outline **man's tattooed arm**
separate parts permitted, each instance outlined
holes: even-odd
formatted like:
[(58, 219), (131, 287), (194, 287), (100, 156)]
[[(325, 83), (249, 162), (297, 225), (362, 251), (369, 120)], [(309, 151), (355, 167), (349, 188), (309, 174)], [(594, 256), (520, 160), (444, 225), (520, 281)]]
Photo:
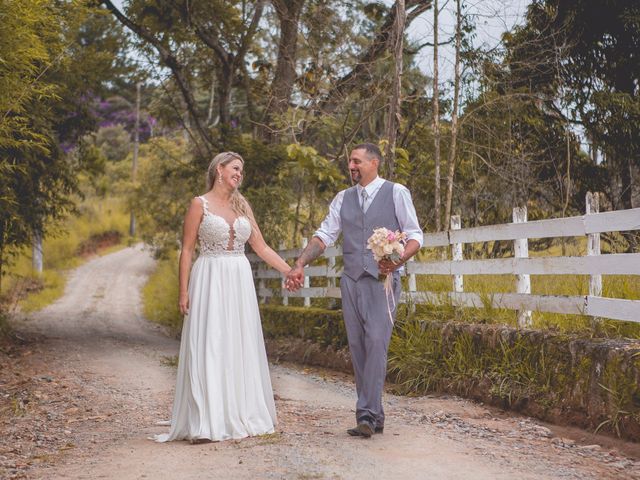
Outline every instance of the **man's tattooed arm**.
[(312, 262), (323, 253), (326, 247), (324, 243), (317, 237), (312, 237), (309, 243), (295, 263), (294, 267), (289, 272), (286, 277), (286, 287), (291, 291), (297, 291), (304, 284), (304, 266)]
[(319, 238), (314, 236), (311, 239), (307, 246), (296, 261), (296, 267), (305, 268), (303, 267), (311, 263), (323, 253), (326, 248), (325, 244)]

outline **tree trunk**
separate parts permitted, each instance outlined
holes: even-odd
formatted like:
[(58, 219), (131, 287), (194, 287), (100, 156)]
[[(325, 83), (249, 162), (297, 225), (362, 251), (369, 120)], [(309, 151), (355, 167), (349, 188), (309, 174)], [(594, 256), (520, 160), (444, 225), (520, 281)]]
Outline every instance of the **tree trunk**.
[(434, 145), (434, 164), (435, 168), (434, 175), (435, 186), (434, 190), (435, 194), (434, 204), (436, 231), (441, 231), (441, 203), (440, 180), (440, 135), (439, 112), (439, 99), (438, 76), (438, 17), (439, 13), (438, 8), (438, 0), (434, 0), (434, 67), (433, 90), (433, 123)]
[(300, 212), (303, 194), (302, 193), (302, 188), (299, 188), (297, 194), (297, 198), (294, 221), (294, 229), (292, 237), (292, 245), (296, 245), (297, 236), (298, 232), (298, 227), (300, 222), (299, 217), (300, 219)]
[(460, 70), (460, 57), (462, 30), (461, 0), (456, 0), (456, 40), (455, 55), (454, 78), (454, 95), (452, 108), (451, 131), (451, 141), (448, 162), (447, 185), (445, 212), (445, 225), (449, 225), (451, 216), (453, 189), (456, 160), (456, 151), (458, 132), (458, 106), (461, 77)]
[(4, 248), (2, 243), (0, 246), (0, 296), (2, 293), (2, 283), (4, 271)]
[(621, 189), (620, 193), (621, 205), (623, 209), (629, 209), (633, 208), (632, 203), (633, 182), (632, 171), (632, 161), (631, 157), (627, 157), (618, 162), (617, 170), (620, 172)]
[(225, 63), (221, 65), (221, 74), (218, 79), (217, 86), (218, 107), (219, 123), (223, 126), (229, 126), (230, 122), (230, 105), (233, 74), (230, 63)]
[[(630, 157), (619, 162), (619, 166), (621, 185), (621, 189), (620, 194), (621, 200), (620, 204), (623, 209), (629, 209), (633, 208), (633, 185), (634, 181), (633, 176), (633, 159)], [(628, 243), (626, 253), (632, 253), (638, 251), (638, 245), (640, 242), (640, 234), (636, 231), (623, 232), (624, 237)]]
[(202, 120), (198, 114), (196, 103), (193, 93), (193, 89), (186, 71), (186, 67), (179, 62), (175, 54), (162, 42), (157, 38), (146, 28), (141, 24), (136, 23), (126, 16), (115, 6), (111, 0), (100, 0), (103, 5), (113, 14), (120, 23), (133, 32), (139, 37), (153, 47), (156, 51), (162, 64), (170, 70), (178, 88), (184, 100), (190, 115), (194, 122), (199, 141), (195, 142), (201, 156), (206, 156), (211, 154), (214, 150), (214, 142), (210, 133), (202, 123)]
[(390, 101), (389, 108), (387, 136), (388, 140), (388, 147), (386, 153), (387, 174), (389, 179), (393, 180), (394, 176), (395, 158), (395, 153), (397, 134), (400, 123), (401, 99), (401, 89), (403, 69), (403, 40), (406, 17), (404, 0), (398, 0), (396, 3), (396, 14), (393, 33), (392, 53), (395, 61), (394, 63), (395, 69), (393, 82), (392, 97)]
[(42, 274), (43, 270), (43, 240), (41, 231), (37, 229), (33, 231), (32, 248), (32, 270), (38, 274)]
[(209, 98), (209, 104), (208, 108), (207, 117), (205, 124), (208, 127), (212, 126), (213, 122), (213, 112), (215, 96), (216, 86), (216, 75), (215, 70), (212, 74), (211, 84)]
[(245, 92), (246, 99), (247, 105), (247, 111), (252, 127), (252, 135), (255, 139), (257, 130), (257, 118), (255, 108), (253, 95), (251, 91), (250, 77), (245, 64), (242, 67), (242, 86)]
[[(562, 211), (562, 217), (563, 219), (566, 215), (570, 200), (571, 186), (571, 177), (570, 175), (571, 159), (570, 142), (569, 125), (567, 125), (565, 134), (566, 138), (566, 160), (567, 164), (566, 169), (566, 173), (563, 183), (565, 191), (565, 197), (563, 202)], [(561, 252), (562, 256), (566, 256), (566, 237), (561, 237)]]
[[(271, 96), (265, 112), (264, 124), (267, 129), (276, 117), (287, 111), (290, 101), (296, 76), (297, 42), (298, 38), (299, 20), (305, 0), (272, 0), (275, 9), (280, 23), (280, 36), (278, 44), (278, 53), (276, 69), (271, 88)], [(265, 136), (271, 136), (269, 132), (264, 130)]]

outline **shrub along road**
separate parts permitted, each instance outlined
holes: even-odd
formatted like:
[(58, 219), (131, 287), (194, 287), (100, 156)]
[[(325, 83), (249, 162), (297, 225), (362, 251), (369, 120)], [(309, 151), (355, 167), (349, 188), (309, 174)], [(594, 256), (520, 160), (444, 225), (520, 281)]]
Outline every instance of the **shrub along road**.
[(322, 479), (398, 478), (407, 479), (556, 479), (640, 478), (640, 447), (575, 429), (548, 427), (528, 418), (505, 413), (452, 396), (411, 398), (386, 395), (387, 425), (384, 433), (367, 440), (346, 436), (345, 430), (353, 424), (354, 389), (350, 376), (289, 365), (271, 366), (279, 420), (276, 434), (229, 442), (193, 445), (182, 442), (156, 444), (146, 438), (167, 429), (155, 423), (169, 418), (176, 371), (168, 360), (177, 355), (179, 344), (141, 316), (140, 290), (154, 265), (150, 255), (139, 248), (128, 248), (84, 264), (71, 274), (65, 295), (53, 305), (14, 324), (19, 342), (5, 343), (0, 350), (0, 478), (119, 478)]

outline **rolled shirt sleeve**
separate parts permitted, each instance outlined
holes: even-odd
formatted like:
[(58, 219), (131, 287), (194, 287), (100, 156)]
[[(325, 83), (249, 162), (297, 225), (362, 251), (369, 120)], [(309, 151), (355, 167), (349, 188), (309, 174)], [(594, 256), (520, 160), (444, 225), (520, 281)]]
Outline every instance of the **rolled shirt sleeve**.
[(408, 240), (416, 240), (422, 248), (424, 240), (423, 234), (418, 221), (417, 214), (411, 196), (410, 191), (403, 185), (395, 183), (393, 193), (395, 208), (395, 212), (402, 232), (406, 234)]
[(317, 237), (328, 247), (332, 246), (337, 240), (342, 230), (340, 213), (345, 191), (344, 189), (335, 196), (330, 205), (329, 212), (321, 224), (318, 230), (313, 235)]

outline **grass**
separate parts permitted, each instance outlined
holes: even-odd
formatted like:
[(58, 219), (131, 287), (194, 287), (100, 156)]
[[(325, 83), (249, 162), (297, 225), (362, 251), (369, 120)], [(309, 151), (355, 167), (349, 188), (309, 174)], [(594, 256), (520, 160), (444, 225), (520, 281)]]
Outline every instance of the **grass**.
[[(418, 306), (419, 311), (425, 312), (432, 318), (440, 320), (451, 319), (459, 321), (475, 323), (499, 323), (516, 326), (516, 312), (511, 310), (490, 308), (491, 294), (516, 293), (516, 275), (464, 275), (464, 292), (477, 293), (484, 299), (485, 308), (456, 308), (450, 305), (439, 307)], [(617, 337), (640, 338), (640, 323), (601, 319), (595, 320), (590, 316), (561, 314), (542, 312), (532, 312), (532, 328), (537, 329), (548, 329), (571, 333), (585, 333), (593, 337)], [(531, 294), (539, 295), (586, 296), (589, 291), (589, 275), (531, 275)], [(603, 291), (601, 296), (631, 300), (640, 300), (640, 277), (632, 275), (602, 275)], [(417, 275), (417, 290), (440, 293), (452, 291), (452, 277), (445, 275)], [(564, 256), (581, 256), (586, 254), (586, 238), (567, 239), (564, 246)], [(530, 257), (551, 257), (563, 255), (563, 245), (558, 241), (544, 250), (530, 250)], [(433, 250), (419, 254), (421, 261), (439, 260), (442, 253)], [(486, 258), (485, 254), (478, 249), (468, 248), (465, 252), (465, 258), (470, 259)], [(603, 245), (603, 252), (614, 253), (618, 251), (615, 244)]]
[(118, 198), (105, 199), (92, 197), (88, 197), (78, 205), (79, 215), (70, 217), (62, 227), (59, 234), (45, 238), (43, 244), (43, 271), (41, 275), (33, 272), (31, 250), (25, 248), (17, 257), (15, 262), (9, 269), (3, 281), (3, 291), (6, 297), (18, 299), (21, 311), (30, 312), (39, 310), (52, 303), (63, 295), (66, 283), (65, 272), (82, 264), (88, 256), (80, 252), (93, 252), (97, 250), (102, 254), (110, 253), (123, 247), (121, 241), (102, 249), (103, 237), (108, 237), (106, 241), (110, 243), (126, 237), (129, 223), (129, 215), (125, 210), (124, 201)]
[(176, 355), (172, 356), (163, 356), (161, 359), (160, 363), (165, 366), (176, 368), (177, 368), (179, 361), (179, 357)]
[[(516, 311), (491, 307), (490, 301), (493, 293), (515, 293), (515, 275), (466, 275), (464, 279), (464, 291), (478, 293), (484, 301), (484, 308), (456, 308), (451, 305), (435, 306), (417, 305), (418, 311), (426, 314), (431, 318), (441, 320), (453, 320), (472, 323), (498, 323), (516, 326)], [(615, 337), (640, 338), (640, 323), (603, 319), (594, 320), (591, 316), (539, 312), (533, 311), (532, 316), (532, 328), (557, 330), (562, 332), (587, 333), (591, 336), (608, 338)], [(588, 276), (576, 275), (531, 275), (531, 294), (540, 295), (552, 295), (583, 296), (588, 294)], [(603, 296), (607, 297), (640, 300), (640, 279), (636, 276), (612, 276), (603, 276)], [(435, 276), (417, 275), (417, 290), (444, 293), (452, 290), (452, 279), (447, 276)]]
[(621, 350), (618, 342), (607, 342), (578, 339), (574, 336), (560, 333), (506, 329), (502, 327), (470, 325), (426, 320), (419, 315), (400, 315), (396, 323), (389, 347), (389, 372), (396, 382), (394, 388), (400, 394), (417, 395), (433, 391), (445, 391), (478, 398), (506, 408), (516, 408), (543, 419), (560, 417), (578, 419), (596, 432), (607, 431), (620, 437), (637, 439), (640, 422), (637, 376), (640, 353), (627, 354), (638, 349), (631, 344)]
[(51, 304), (63, 295), (66, 283), (66, 278), (63, 272), (55, 270), (45, 270), (39, 280), (39, 284), (41, 285), (41, 289), (24, 297), (20, 302), (21, 310), (26, 313), (37, 311)]
[(166, 326), (176, 335), (180, 332), (182, 324), (182, 316), (179, 311), (178, 302), (178, 264), (175, 252), (167, 259), (162, 259), (157, 262), (155, 271), (151, 275), (143, 289), (142, 295), (144, 308), (144, 314), (146, 318)]

